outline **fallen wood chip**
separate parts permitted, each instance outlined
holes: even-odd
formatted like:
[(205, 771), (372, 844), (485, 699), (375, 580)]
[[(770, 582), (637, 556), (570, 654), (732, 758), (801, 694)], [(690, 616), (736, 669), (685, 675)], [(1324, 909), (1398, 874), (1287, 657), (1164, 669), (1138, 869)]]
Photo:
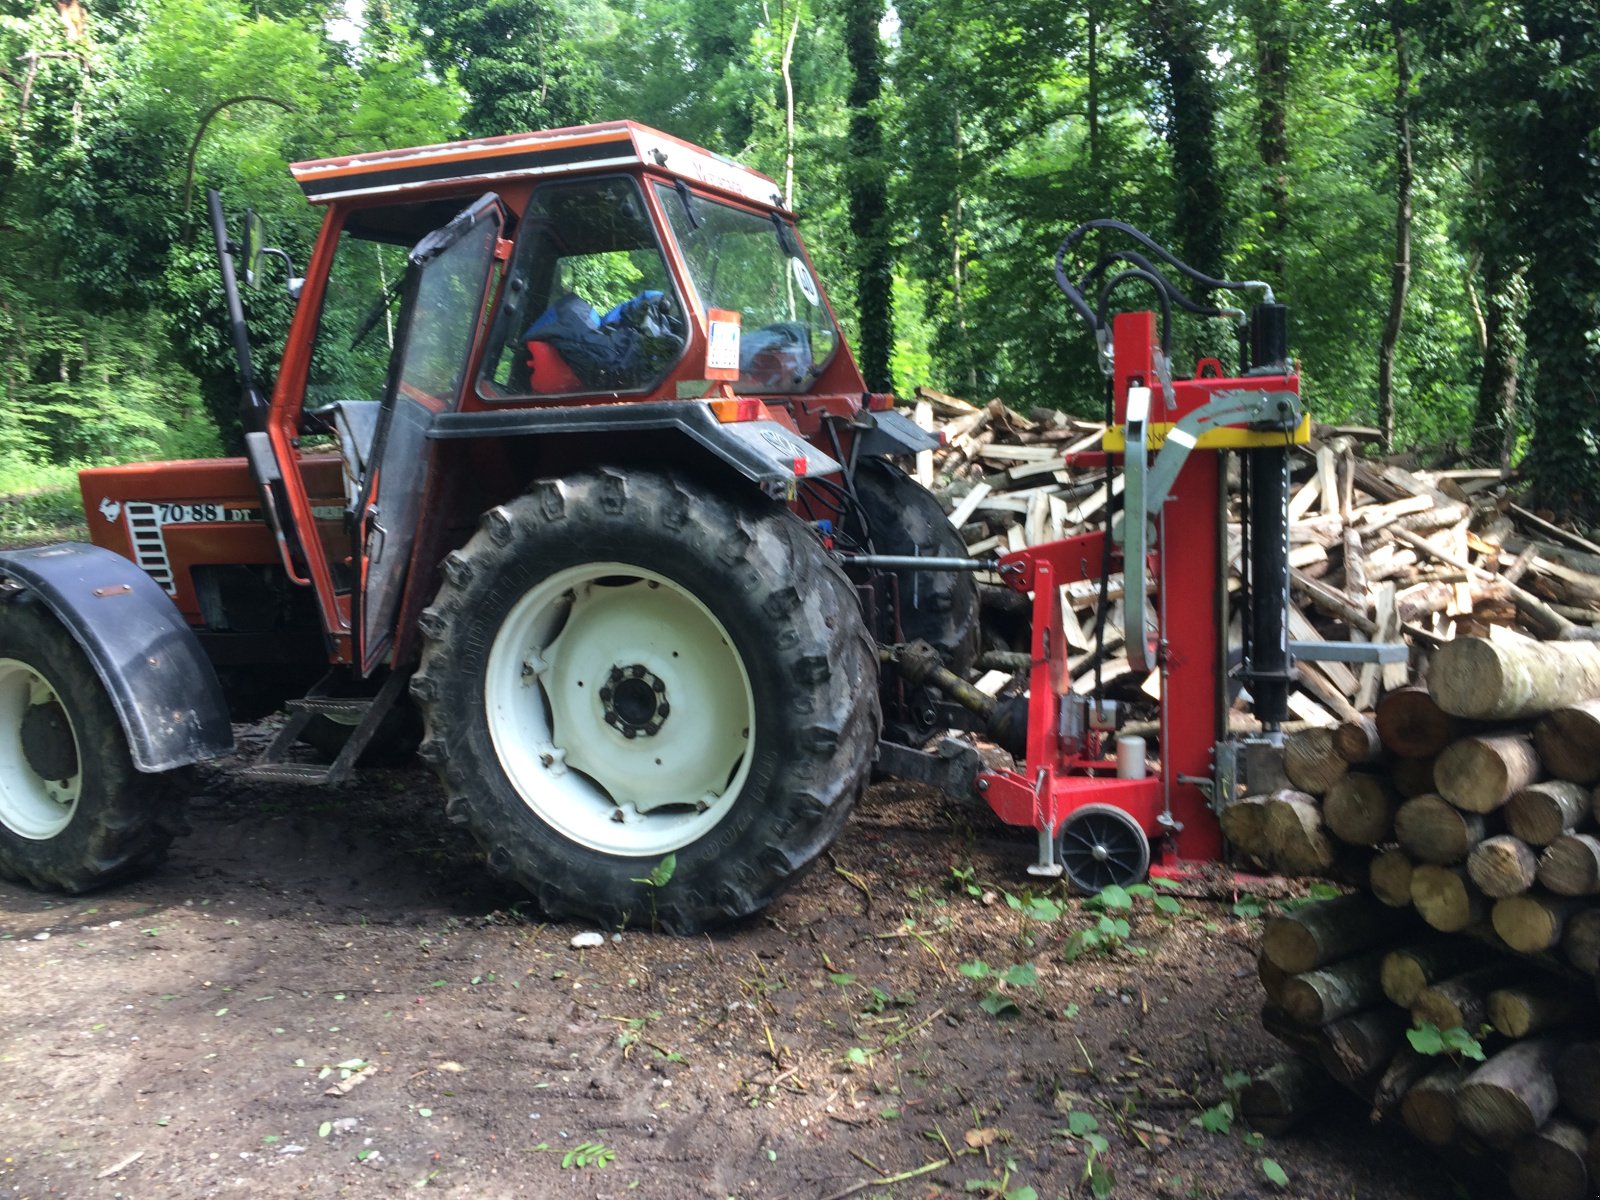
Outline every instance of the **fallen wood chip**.
[(357, 1086), (373, 1076), (377, 1069), (376, 1064), (370, 1064), (326, 1089), (323, 1095), (338, 1097), (346, 1095)]

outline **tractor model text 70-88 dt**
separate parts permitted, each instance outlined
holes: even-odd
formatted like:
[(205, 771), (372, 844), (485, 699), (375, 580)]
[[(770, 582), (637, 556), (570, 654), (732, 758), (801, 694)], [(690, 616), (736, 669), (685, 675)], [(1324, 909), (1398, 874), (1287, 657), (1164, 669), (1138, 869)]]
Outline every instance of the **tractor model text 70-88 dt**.
[[(92, 541), (0, 554), (0, 875), (73, 892), (111, 881), (160, 857), (182, 820), (178, 768), (231, 750), (231, 722), (289, 710), (255, 777), (339, 783), (362, 761), (417, 752), (441, 775), (451, 812), (483, 843), (489, 868), (527, 887), (548, 913), (690, 931), (757, 911), (836, 837), (872, 766), (981, 790), (1002, 818), (1040, 830), (1040, 867), (1091, 887), (1141, 874), (1154, 836), (1167, 856), (1215, 858), (1220, 849), (1208, 804), (1233, 785), (1222, 736), (1221, 491), (1213, 454), (1173, 459), (1174, 447), (1243, 446), (1251, 459), (1253, 613), (1249, 683), (1271, 726), (1293, 661), (1282, 637), (1284, 447), (1303, 427), (1276, 306), (1257, 308), (1255, 370), (1174, 382), (1148, 316), (1118, 319), (1112, 387), (1128, 513), (1123, 531), (976, 563), (933, 499), (888, 461), (937, 444), (864, 384), (773, 181), (663, 133), (622, 122), (295, 164), (291, 173), (325, 216), (303, 278), (289, 281), (298, 305), (268, 398), (256, 382), (238, 285), (269, 257), (253, 221), (231, 241), (216, 194), (209, 201), (242, 386), (243, 458), (91, 469), (80, 480)], [(1166, 674), (1161, 770), (1148, 780), (1107, 778), (1108, 708), (1062, 702), (1056, 583), (1107, 572), (1121, 562), (1137, 596), (1149, 569), (1161, 583), (1158, 626), (1130, 631), (1130, 645)], [(1031, 699), (995, 714), (961, 686), (980, 639), (975, 571), (1036, 593)], [(1110, 288), (1137, 274), (1169, 305), (1178, 292), (1145, 256), (1124, 251), (1129, 270), (1061, 283), (1098, 331)], [(987, 729), (1026, 761), (1017, 771), (980, 773), (969, 748), (913, 749), (946, 726)]]

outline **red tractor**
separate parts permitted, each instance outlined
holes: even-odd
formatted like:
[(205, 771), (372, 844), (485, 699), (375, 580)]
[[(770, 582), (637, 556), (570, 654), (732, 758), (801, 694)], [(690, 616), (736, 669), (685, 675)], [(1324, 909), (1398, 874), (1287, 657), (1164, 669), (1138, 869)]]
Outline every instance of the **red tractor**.
[[(246, 457), (85, 470), (80, 485), (94, 545), (66, 544), (0, 555), (0, 875), (73, 892), (103, 884), (159, 858), (182, 821), (177, 769), (232, 750), (231, 721), (290, 713), (254, 776), (311, 783), (344, 781), (361, 758), (418, 752), (443, 779), (451, 817), (470, 826), (494, 871), (528, 888), (548, 914), (617, 923), (647, 918), (684, 932), (755, 912), (832, 841), (866, 782), (883, 722), (905, 743), (947, 722), (937, 693), (901, 680), (882, 685), (876, 642), (929, 641), (958, 674), (974, 662), (979, 629), (971, 573), (920, 570), (906, 560), (966, 556), (934, 500), (886, 460), (936, 444), (865, 385), (772, 180), (633, 122), (617, 123), (300, 163), (291, 173), (325, 216), (304, 278), (289, 281), (298, 305), (269, 399), (256, 383), (237, 284), (263, 261), (254, 226), (230, 241), (215, 193), (210, 206), (243, 386)], [(845, 549), (875, 556), (874, 568), (840, 566)]]

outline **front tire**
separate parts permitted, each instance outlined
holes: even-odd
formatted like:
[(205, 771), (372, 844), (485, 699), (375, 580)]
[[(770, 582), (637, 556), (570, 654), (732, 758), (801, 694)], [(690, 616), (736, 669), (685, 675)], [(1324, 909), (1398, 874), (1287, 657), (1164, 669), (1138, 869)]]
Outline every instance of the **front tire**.
[(445, 582), (421, 621), (426, 644), (412, 688), (428, 726), (421, 753), (445, 779), (452, 815), (465, 821), (486, 849), (491, 869), (529, 889), (547, 913), (615, 925), (656, 923), (682, 934), (748, 915), (766, 905), (835, 838), (863, 786), (878, 734), (874, 655), (850, 584), (801, 522), (769, 502), (707, 492), (675, 474), (597, 470), (537, 484), (531, 493), (488, 513), (478, 534), (445, 562)]
[(65, 627), (35, 598), (23, 592), (0, 604), (0, 876), (37, 887), (77, 893), (109, 883), (159, 861), (182, 824), (181, 798), (163, 776), (140, 773), (132, 764), (122, 726), (89, 661)]

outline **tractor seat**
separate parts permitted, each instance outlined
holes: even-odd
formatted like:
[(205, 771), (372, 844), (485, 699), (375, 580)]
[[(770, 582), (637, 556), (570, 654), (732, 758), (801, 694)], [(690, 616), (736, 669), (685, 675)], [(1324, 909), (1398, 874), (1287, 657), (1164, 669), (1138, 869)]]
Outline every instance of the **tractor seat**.
[(359, 502), (362, 485), (366, 477), (382, 406), (382, 401), (365, 401), (345, 400), (317, 408), (313, 415), (332, 425), (339, 443), (347, 491), (347, 505), (353, 512)]

